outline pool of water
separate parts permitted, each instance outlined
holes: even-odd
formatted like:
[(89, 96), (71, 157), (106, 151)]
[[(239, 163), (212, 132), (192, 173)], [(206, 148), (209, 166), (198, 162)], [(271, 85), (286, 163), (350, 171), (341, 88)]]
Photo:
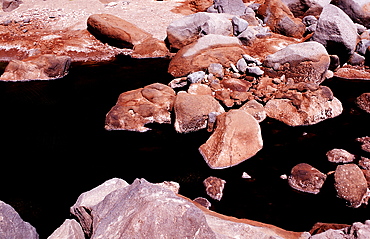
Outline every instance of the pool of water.
[[(369, 208), (365, 206), (357, 209), (346, 207), (344, 202), (335, 196), (333, 175), (329, 176), (318, 196), (293, 191), (285, 181), (278, 177), (283, 174), (288, 174), (293, 166), (303, 162), (308, 163), (325, 173), (335, 170), (336, 165), (328, 162), (324, 153), (334, 148), (343, 148), (358, 156), (370, 157), (368, 153), (362, 151), (355, 138), (370, 135), (370, 115), (357, 108), (353, 100), (363, 92), (370, 92), (370, 82), (353, 82), (334, 79), (324, 82), (344, 104), (344, 113), (338, 117), (312, 126), (291, 127), (270, 118), (261, 123), (264, 147), (256, 156), (232, 168), (220, 170), (211, 170), (198, 152), (198, 147), (206, 141), (210, 135), (206, 130), (187, 134), (177, 134), (172, 125), (151, 124), (153, 130), (145, 133), (122, 131), (104, 131), (105, 115), (115, 103), (120, 93), (156, 82), (167, 84), (172, 78), (166, 73), (169, 60), (161, 59), (135, 60), (123, 57), (114, 62), (96, 65), (73, 65), (68, 76), (54, 81), (0, 82), (0, 126), (2, 171), (0, 178), (0, 199), (14, 207), (25, 221), (30, 222), (37, 230), (41, 238), (46, 238), (67, 218), (71, 218), (69, 208), (81, 193), (90, 189), (113, 177), (119, 177), (130, 183), (136, 178), (144, 178), (151, 182), (176, 181), (180, 183), (180, 193), (192, 199), (199, 196), (207, 197), (202, 181), (209, 176), (215, 176), (226, 180), (224, 196), (220, 202), (209, 199), (213, 205), (211, 209), (220, 213), (241, 218), (246, 218), (272, 224), (292, 231), (308, 231), (315, 222), (351, 223), (368, 219)], [(250, 174), (252, 179), (241, 179), (242, 172)]]

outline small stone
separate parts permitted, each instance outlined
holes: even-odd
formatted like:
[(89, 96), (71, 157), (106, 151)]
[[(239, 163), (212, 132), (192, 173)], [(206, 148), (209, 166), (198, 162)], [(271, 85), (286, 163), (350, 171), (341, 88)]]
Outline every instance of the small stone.
[(206, 187), (206, 191), (209, 196), (214, 199), (220, 201), (223, 195), (223, 191), (226, 181), (216, 177), (211, 176), (209, 177), (203, 181), (204, 186)]
[(234, 35), (237, 36), (248, 28), (249, 23), (245, 20), (239, 17), (236, 16), (232, 18), (233, 30)]
[(262, 76), (264, 73), (265, 72), (258, 67), (247, 67), (246, 69), (246, 73), (247, 73), (254, 76)]
[(199, 71), (192, 73), (187, 76), (187, 80), (191, 83), (198, 83), (202, 81), (204, 79), (206, 75), (204, 71)]
[(327, 157), (329, 162), (338, 163), (346, 163), (353, 162), (356, 156), (343, 149), (333, 149), (329, 151), (326, 154)]
[(208, 209), (211, 207), (211, 203), (206, 198), (200, 197), (198, 197), (193, 200), (193, 201)]
[(261, 66), (262, 65), (262, 61), (261, 63), (258, 59), (254, 58), (247, 54), (243, 54), (242, 56), (247, 63), (250, 64), (248, 63), (253, 63), (257, 65), (257, 66)]
[(224, 70), (222, 65), (218, 63), (211, 63), (208, 68), (208, 73), (213, 75), (218, 78), (223, 78), (224, 74)]
[(247, 179), (251, 179), (252, 178), (248, 173), (244, 172), (243, 171), (242, 178)]
[(244, 58), (240, 58), (242, 59), (239, 59), (236, 65), (238, 71), (244, 73), (245, 73), (248, 67), (248, 66)]
[(357, 96), (356, 102), (357, 106), (368, 113), (370, 113), (370, 93), (365, 93), (361, 94), (358, 98)]
[(359, 160), (359, 165), (362, 169), (369, 170), (370, 170), (370, 159), (365, 157), (361, 157), (360, 162)]
[(308, 164), (304, 163), (300, 163), (292, 168), (291, 173), (291, 174), (288, 178), (288, 182), (291, 187), (299, 191), (315, 194), (318, 194), (325, 181), (327, 176), (315, 168)]
[(288, 180), (288, 176), (285, 174), (281, 175), (280, 174), (280, 179), (286, 180), (287, 178)]

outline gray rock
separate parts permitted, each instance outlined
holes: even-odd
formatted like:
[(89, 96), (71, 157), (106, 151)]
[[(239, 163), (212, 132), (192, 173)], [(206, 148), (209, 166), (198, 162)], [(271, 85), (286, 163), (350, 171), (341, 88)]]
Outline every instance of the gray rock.
[(72, 219), (66, 219), (61, 226), (54, 231), (47, 239), (85, 239), (85, 236), (83, 231), (80, 225), (76, 220)]
[(211, 63), (208, 68), (208, 73), (213, 75), (214, 76), (218, 78), (223, 78), (224, 76), (224, 69), (222, 65), (218, 63)]
[(297, 190), (304, 192), (315, 194), (319, 193), (327, 177), (327, 176), (315, 168), (308, 164), (304, 163), (300, 163), (292, 168), (291, 173), (291, 174), (288, 178), (288, 182), (291, 187)]
[(249, 23), (245, 20), (239, 17), (236, 16), (232, 18), (233, 32), (234, 35), (237, 36), (241, 33), (246, 30), (249, 25)]
[(22, 0), (2, 0), (2, 8), (4, 12), (9, 12), (19, 7), (23, 2)]
[(365, 0), (337, 0), (332, 3), (340, 8), (355, 22), (363, 25), (368, 28), (370, 28), (370, 19), (369, 2)]
[(253, 26), (249, 26), (248, 28), (237, 36), (238, 38), (242, 43), (244, 45), (248, 46), (252, 45), (254, 41), (258, 38), (262, 38), (271, 36), (271, 33), (269, 27)]
[(224, 188), (226, 181), (216, 177), (210, 176), (203, 181), (204, 187), (205, 185), (207, 195), (208, 195), (212, 198), (219, 201), (222, 199), (223, 193)]
[(221, 13), (226, 13), (238, 16), (240, 16), (244, 14), (246, 10), (246, 6), (244, 4), (242, 0), (214, 0), (214, 5), (210, 7), (207, 11), (209, 11), (214, 12), (216, 9), (216, 12)]
[(180, 49), (185, 46), (193, 42), (199, 38), (205, 35), (213, 34), (229, 36), (233, 33), (233, 27), (231, 21), (232, 16), (227, 14), (218, 14), (210, 13), (201, 12), (192, 14), (176, 20), (172, 22), (167, 28), (167, 38), (171, 48), (176, 49)]
[(248, 66), (244, 58), (242, 58), (238, 60), (236, 66), (237, 70), (240, 72), (245, 73)]
[(176, 195), (171, 191), (157, 185), (152, 184), (143, 179), (136, 179), (131, 185), (121, 189), (116, 190), (106, 196), (102, 202), (92, 208), (91, 214), (93, 219), (93, 233), (90, 239), (107, 238), (115, 239), (122, 238), (162, 238), (166, 239), (177, 238), (183, 238), (212, 239), (217, 237), (208, 225), (202, 211), (189, 201)]
[(308, 27), (314, 24), (317, 24), (317, 20), (318, 21), (316, 17), (312, 15), (307, 15), (309, 16), (305, 16), (302, 20), (302, 22), (306, 25), (304, 26)]
[(187, 76), (187, 80), (191, 83), (200, 83), (205, 78), (206, 74), (204, 71), (198, 71), (193, 73), (192, 73)]
[(356, 48), (356, 52), (362, 55), (363, 56), (365, 56), (367, 50), (370, 45), (370, 40), (368, 39), (361, 39), (358, 43)]
[(258, 77), (262, 76), (264, 73), (264, 72), (261, 68), (256, 66), (257, 67), (247, 67), (245, 72), (250, 75)]
[(366, 59), (365, 56), (363, 56), (359, 54), (356, 52), (354, 52), (349, 59), (348, 63), (351, 65), (356, 66), (363, 66), (365, 62)]
[(339, 8), (331, 4), (324, 7), (317, 24), (317, 27), (313, 36), (312, 35), (312, 40), (319, 42), (325, 46), (329, 54), (338, 55), (341, 61), (342, 65), (347, 62), (349, 58), (355, 50), (359, 37), (357, 33), (357, 29), (352, 20)]
[(294, 15), (296, 17), (301, 17), (309, 15), (313, 15), (318, 16), (326, 5), (330, 4), (331, 0), (313, 0), (309, 1), (301, 0), (282, 0), (283, 3), (287, 5)]
[(241, 57), (243, 57), (246, 62), (246, 63), (251, 64), (249, 63), (256, 64), (257, 66), (261, 66), (262, 64), (259, 60), (255, 58), (250, 56), (251, 55), (245, 54)]
[(329, 151), (326, 154), (327, 157), (329, 162), (340, 163), (346, 163), (353, 162), (356, 156), (343, 149), (333, 149)]
[(0, 238), (9, 239), (38, 239), (39, 237), (37, 233), (35, 228), (27, 222), (23, 221), (19, 214), (14, 210), (14, 208), (4, 202), (0, 201)]

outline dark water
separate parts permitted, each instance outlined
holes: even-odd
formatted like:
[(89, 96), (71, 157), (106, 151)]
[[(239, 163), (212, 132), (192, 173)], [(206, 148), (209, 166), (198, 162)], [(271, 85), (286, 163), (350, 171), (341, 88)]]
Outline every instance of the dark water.
[[(362, 151), (355, 138), (370, 135), (370, 116), (356, 107), (354, 103), (355, 98), (364, 92), (370, 92), (370, 82), (355, 82), (332, 80), (324, 82), (342, 102), (345, 110), (341, 116), (312, 126), (300, 127), (290, 127), (269, 118), (261, 123), (264, 147), (257, 155), (235, 167), (221, 170), (211, 170), (198, 152), (198, 147), (206, 141), (210, 134), (205, 131), (186, 134), (177, 134), (171, 125), (151, 125), (154, 130), (144, 133), (121, 131), (104, 131), (104, 116), (115, 103), (120, 93), (156, 82), (167, 84), (172, 78), (166, 73), (168, 60), (136, 60), (122, 58), (112, 64), (73, 66), (69, 75), (62, 79), (51, 81), (17, 82), (0, 82), (0, 116), (1, 157), (0, 200), (12, 205), (20, 214), (22, 218), (35, 226), (41, 238), (46, 238), (67, 218), (71, 218), (69, 208), (81, 193), (90, 189), (113, 177), (119, 177), (130, 183), (136, 178), (144, 178), (151, 182), (176, 181), (181, 184), (180, 193), (192, 199), (199, 196), (207, 197), (202, 182), (207, 176), (217, 176), (227, 181), (223, 199), (219, 202), (209, 199), (213, 204), (212, 210), (228, 215), (270, 223), (288, 230), (301, 231), (309, 230), (315, 222), (350, 223), (370, 219), (368, 206), (355, 209), (347, 208), (344, 201), (336, 198), (333, 183), (333, 175), (329, 176), (321, 192), (317, 196), (296, 192), (289, 187), (286, 180), (278, 178), (283, 174), (288, 174), (293, 166), (302, 162), (308, 163), (325, 173), (335, 169), (336, 165), (327, 162), (325, 153), (332, 148), (343, 148), (359, 156), (370, 157), (366, 152)], [(244, 171), (252, 176), (253, 180), (241, 179)]]

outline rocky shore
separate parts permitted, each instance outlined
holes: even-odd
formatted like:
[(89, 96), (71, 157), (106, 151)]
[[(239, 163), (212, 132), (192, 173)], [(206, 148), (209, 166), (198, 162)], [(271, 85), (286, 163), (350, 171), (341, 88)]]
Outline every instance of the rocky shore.
[[(177, 133), (187, 133), (206, 130), (212, 134), (199, 148), (199, 153), (211, 169), (231, 168), (254, 157), (264, 146), (261, 123), (268, 117), (292, 127), (314, 125), (341, 115), (345, 108), (329, 87), (322, 85), (325, 80), (333, 78), (366, 81), (370, 80), (370, 15), (364, 2), (352, 0), (320, 1), (306, 3), (301, 1), (271, 0), (253, 2), (233, 0), (180, 2), (172, 1), (125, 1), (97, 0), (90, 2), (79, 0), (53, 2), (49, 0), (28, 1), (3, 0), (0, 21), (0, 61), (9, 62), (0, 80), (7, 82), (60, 79), (67, 75), (72, 63), (107, 62), (120, 55), (127, 55), (133, 58), (170, 58), (168, 72), (174, 79), (166, 84), (154, 82), (146, 86), (121, 93), (116, 103), (106, 115), (105, 129), (147, 132), (152, 123), (171, 124)], [(190, 200), (178, 194), (177, 183), (152, 184), (143, 179), (137, 179), (131, 185), (120, 179), (115, 178), (81, 195), (71, 210), (75, 219), (69, 219), (48, 238), (146, 238), (151, 234), (155, 238), (324, 238), (370, 238), (369, 222), (357, 222), (336, 230), (330, 225), (322, 232), (290, 232), (273, 226), (251, 221), (227, 217), (208, 210), (208, 199)], [(338, 197), (343, 199), (350, 207), (357, 208), (367, 203), (370, 194), (369, 159), (361, 155), (356, 156), (342, 148), (327, 152), (328, 161), (336, 164), (336, 168), (326, 174), (304, 162), (292, 167), (290, 175), (281, 175), (293, 189), (310, 194), (318, 194), (329, 175), (334, 174), (334, 187)], [(22, 220), (9, 205), (2, 203), (0, 213), (4, 219), (0, 232), (7, 238), (22, 238), (26, 235), (39, 238), (34, 228)], [(221, 200), (225, 181), (212, 177), (204, 181), (207, 193), (212, 199)], [(355, 99), (358, 108), (368, 113), (370, 108), (370, 93), (364, 92)], [(363, 136), (357, 139), (364, 153), (369, 151), (369, 141), (366, 130)]]

